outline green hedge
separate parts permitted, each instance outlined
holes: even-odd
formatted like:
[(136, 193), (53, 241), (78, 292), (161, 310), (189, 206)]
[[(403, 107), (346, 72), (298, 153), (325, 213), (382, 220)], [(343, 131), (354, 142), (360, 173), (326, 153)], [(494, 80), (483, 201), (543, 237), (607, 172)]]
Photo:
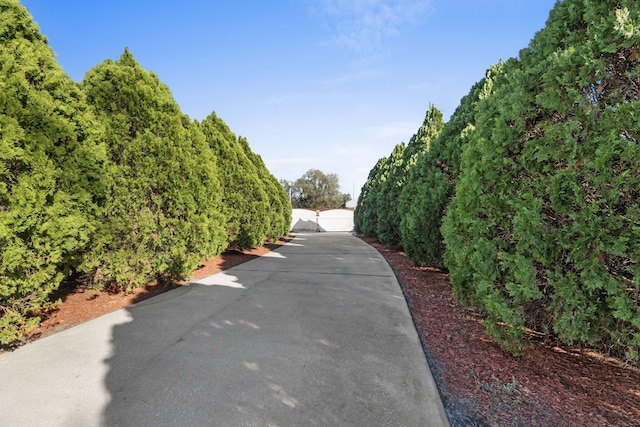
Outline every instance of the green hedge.
[(418, 157), (429, 150), (433, 140), (438, 136), (443, 126), (442, 114), (435, 106), (431, 105), (426, 114), (424, 122), (416, 134), (411, 137), (408, 144), (401, 143), (396, 145), (389, 156), (379, 160), (376, 166), (370, 173), (368, 179), (363, 188), (358, 202), (354, 220), (356, 231), (369, 237), (377, 237), (383, 244), (392, 246), (405, 244), (401, 227), (403, 216), (414, 201), (406, 197), (402, 200), (401, 195), (414, 168)]
[(266, 239), (269, 223), (269, 204), (264, 184), (258, 175), (257, 169), (245, 153), (244, 149), (235, 136), (224, 122), (213, 113), (200, 124), (209, 145), (217, 157), (222, 193), (222, 207), (226, 220), (225, 231), (229, 247), (235, 249), (242, 249), (249, 248), (263, 243)]
[(441, 133), (448, 129), (444, 125), (442, 114), (435, 106), (431, 106), (423, 124), (417, 134), (417, 138), (424, 141), (422, 150), (416, 151), (411, 162), (411, 166), (407, 171), (408, 178), (399, 196), (398, 208), (400, 219), (399, 227), (402, 245), (409, 258), (417, 265), (424, 265), (428, 260), (435, 261), (436, 257), (429, 255), (432, 246), (438, 248), (442, 245), (438, 227), (434, 227), (432, 223), (438, 223), (441, 210), (433, 199), (439, 195), (437, 187), (429, 183), (429, 179), (438, 166), (430, 160), (437, 158), (443, 138)]
[(226, 239), (222, 225), (224, 221), (221, 211), (221, 190), (215, 157), (200, 129), (181, 113), (169, 90), (155, 75), (144, 70), (135, 60), (129, 51), (125, 50), (119, 61), (108, 60), (87, 72), (82, 86), (99, 119), (106, 125), (110, 166), (106, 172), (109, 179), (108, 195), (93, 249), (89, 254), (83, 267), (89, 271), (95, 270), (94, 282), (101, 286), (124, 288), (136, 287), (162, 276), (174, 279), (183, 279), (205, 259), (216, 255), (226, 248)]
[(261, 157), (250, 149), (248, 142), (245, 138), (241, 137), (237, 140), (244, 149), (245, 153), (257, 169), (258, 175), (264, 184), (269, 206), (268, 216), (269, 224), (267, 228), (267, 240), (273, 242), (288, 234), (291, 225), (292, 217), (292, 207), (288, 195), (283, 187), (274, 175), (270, 173)]
[[(83, 274), (93, 279), (96, 287), (128, 289), (158, 278), (183, 279), (206, 258), (214, 257), (230, 244), (243, 248), (287, 235), (291, 219), (291, 211), (287, 195), (244, 138), (229, 140), (227, 145), (211, 147), (200, 125), (182, 114), (169, 89), (152, 73), (146, 72), (126, 49), (119, 61), (108, 60), (89, 71), (79, 86), (60, 69), (47, 42), (25, 8), (15, 0), (0, 1), (0, 207), (0, 344), (10, 344), (38, 326), (41, 317), (56, 304), (49, 299), (64, 279), (71, 281)], [(220, 181), (227, 179), (230, 166), (238, 180), (249, 177), (252, 185), (223, 192)], [(224, 214), (241, 211), (251, 205), (248, 221), (243, 213), (228, 221)], [(224, 123), (216, 118), (216, 126), (228, 129)], [(232, 166), (233, 158), (243, 159)]]
[(378, 213), (377, 206), (381, 191), (382, 184), (387, 176), (389, 159), (386, 157), (379, 159), (375, 166), (369, 173), (367, 180), (363, 186), (360, 193), (354, 215), (354, 227), (356, 232), (367, 237), (373, 237), (377, 236)]
[(478, 104), (477, 128), (464, 153), (455, 198), (442, 227), (447, 247), (446, 259), (457, 296), (487, 311), (487, 329), (515, 352), (521, 348), (523, 333), (527, 327), (558, 337), (563, 343), (596, 345), (636, 361), (640, 344), (640, 170), (639, 129), (637, 120), (640, 116), (638, 50), (640, 43), (640, 9), (637, 2), (567, 0), (555, 6), (544, 30), (540, 31), (516, 61), (510, 61), (496, 83), (495, 94)]
[(400, 238), (399, 226), (400, 220), (397, 206), (398, 198), (404, 184), (405, 172), (404, 158), (407, 147), (404, 142), (395, 146), (384, 165), (383, 178), (380, 183), (375, 199), (375, 204), (373, 207), (376, 211), (375, 235), (383, 244), (391, 246), (399, 244)]
[(215, 154), (218, 162), (219, 175), (222, 186), (222, 206), (226, 221), (225, 230), (229, 247), (235, 249), (244, 249), (263, 244), (267, 240), (275, 240), (287, 234), (291, 223), (291, 208), (288, 197), (283, 188), (268, 171), (259, 156), (252, 152), (246, 139), (241, 137), (237, 138), (222, 120), (213, 113), (200, 124), (210, 146)]
[(470, 137), (475, 130), (476, 108), (478, 101), (487, 97), (492, 93), (494, 80), (501, 71), (503, 66), (502, 62), (488, 69), (485, 77), (471, 88), (469, 94), (463, 97), (460, 104), (444, 127), (440, 124), (441, 114), (431, 127), (439, 131), (433, 133), (435, 139), (431, 144), (429, 150), (420, 154), (416, 161), (416, 165), (410, 172), (409, 178), (400, 198), (402, 244), (409, 258), (417, 265), (430, 265), (443, 268), (445, 247), (440, 227), (448, 205), (453, 197), (457, 180), (460, 173), (460, 157)]
[(389, 158), (382, 158), (371, 171), (361, 193), (355, 218), (357, 231), (394, 245), (395, 224), (400, 216), (400, 242), (415, 264), (448, 267), (456, 298), (485, 312), (487, 330), (514, 353), (526, 345), (524, 334), (530, 328), (569, 344), (591, 345), (637, 362), (640, 350), (640, 152), (638, 148), (640, 107), (640, 5), (633, 1), (566, 0), (556, 4), (545, 27), (516, 58), (497, 64), (471, 89), (429, 150), (418, 153), (414, 166), (407, 168), (396, 148)]
[(17, 1), (3, 1), (0, 5), (0, 343), (5, 344), (15, 340), (37, 326), (40, 314), (49, 306), (48, 294), (57, 288), (63, 279), (74, 271), (96, 228), (99, 205), (104, 198), (104, 181), (101, 172), (105, 159), (105, 149), (96, 119), (89, 110), (84, 95), (56, 63), (53, 52), (28, 13)]

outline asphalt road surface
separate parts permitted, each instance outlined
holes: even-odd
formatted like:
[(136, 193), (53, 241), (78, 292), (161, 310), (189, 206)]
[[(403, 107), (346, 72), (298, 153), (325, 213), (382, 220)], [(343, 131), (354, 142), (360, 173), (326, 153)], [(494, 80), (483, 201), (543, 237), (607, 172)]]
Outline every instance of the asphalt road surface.
[(313, 233), (297, 235), (292, 242), (266, 255), (223, 272), (34, 342), (10, 353), (0, 354), (0, 426), (7, 426), (355, 426), (446, 426), (448, 421), (400, 289), (392, 270), (375, 249), (347, 233)]

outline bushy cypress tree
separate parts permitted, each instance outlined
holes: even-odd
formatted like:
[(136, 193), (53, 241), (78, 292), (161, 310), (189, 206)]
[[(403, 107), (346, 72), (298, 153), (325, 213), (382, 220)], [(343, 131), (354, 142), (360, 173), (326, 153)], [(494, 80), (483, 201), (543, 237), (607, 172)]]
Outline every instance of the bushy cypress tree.
[(58, 65), (50, 48), (29, 14), (17, 1), (3, 0), (0, 4), (0, 330), (0, 343), (11, 342), (38, 325), (38, 315), (47, 303), (49, 293), (57, 288), (64, 277), (74, 271), (96, 225), (96, 216), (104, 196), (104, 183), (101, 174), (105, 151), (97, 124), (87, 105), (83, 94)]
[(212, 112), (200, 125), (209, 145), (216, 155), (222, 190), (222, 207), (226, 220), (225, 230), (230, 248), (237, 249), (250, 248), (264, 243), (269, 230), (271, 214), (269, 200), (257, 168), (245, 153), (245, 148), (222, 120)]
[(396, 145), (389, 156), (379, 160), (375, 167), (371, 170), (367, 181), (361, 192), (354, 219), (356, 231), (370, 237), (376, 237), (385, 245), (395, 245), (404, 244), (401, 236), (402, 208), (406, 211), (413, 200), (401, 200), (400, 196), (406, 184), (407, 179), (415, 165), (417, 159), (420, 154), (429, 150), (431, 143), (438, 135), (444, 125), (441, 112), (434, 106), (430, 105), (422, 125), (417, 133), (413, 135), (408, 144), (402, 143)]
[(431, 141), (429, 150), (421, 152), (416, 161), (416, 166), (410, 169), (406, 185), (400, 196), (399, 208), (401, 219), (400, 227), (403, 246), (408, 257), (417, 265), (430, 265), (442, 268), (444, 264), (443, 257), (445, 246), (440, 230), (442, 219), (453, 196), (460, 165), (460, 157), (469, 136), (475, 129), (476, 102), (491, 93), (494, 76), (498, 73), (503, 65), (499, 64), (488, 71), (486, 77), (472, 87), (468, 95), (464, 97), (445, 126), (442, 120), (442, 115), (439, 111), (430, 109), (421, 131), (424, 135), (424, 139)]
[(421, 264), (426, 260), (417, 256), (418, 252), (417, 246), (427, 244), (438, 238), (439, 231), (436, 236), (431, 228), (421, 226), (422, 221), (426, 222), (432, 219), (428, 215), (427, 209), (432, 207), (429, 202), (424, 203), (432, 194), (433, 189), (429, 186), (424, 184), (421, 178), (428, 172), (424, 170), (424, 159), (432, 157), (430, 153), (434, 150), (436, 142), (443, 129), (444, 125), (442, 113), (432, 104), (427, 112), (424, 123), (410, 141), (405, 154), (403, 176), (405, 182), (402, 186), (396, 200), (397, 212), (397, 228), (403, 247), (414, 263)]
[(599, 345), (637, 361), (640, 344), (640, 190), (640, 153), (638, 149), (640, 105), (640, 71), (638, 60), (640, 41), (640, 7), (636, 1), (610, 1), (567, 0), (557, 3), (543, 29), (497, 81), (495, 94), (479, 105), (476, 131), (463, 155), (456, 196), (442, 227), (447, 247), (446, 259), (456, 291), (488, 312), (487, 329), (517, 351), (525, 327), (556, 335), (562, 342)]
[(382, 183), (385, 179), (385, 175), (388, 169), (387, 165), (389, 161), (387, 157), (382, 157), (376, 164), (369, 173), (367, 180), (361, 190), (358, 200), (357, 207), (354, 213), (354, 225), (356, 232), (368, 237), (377, 237), (378, 212), (377, 209), (378, 199), (381, 193), (381, 187)]
[(372, 187), (377, 180), (377, 176), (379, 172), (379, 168), (382, 161), (387, 159), (379, 159), (375, 166), (370, 170), (367, 179), (361, 189), (358, 198), (355, 211), (354, 212), (354, 229), (356, 233), (369, 237), (372, 235), (370, 221), (367, 221), (371, 211), (370, 206), (370, 199), (372, 196)]
[(404, 184), (405, 176), (405, 167), (404, 158), (407, 147), (404, 142), (396, 145), (388, 157), (388, 161), (385, 166), (384, 180), (380, 182), (375, 205), (377, 221), (375, 228), (375, 233), (380, 242), (389, 246), (400, 244), (400, 232), (399, 228), (400, 218), (398, 212), (398, 198)]
[(107, 128), (108, 154), (110, 162), (108, 195), (95, 248), (85, 264), (86, 269), (95, 269), (95, 283), (122, 288), (135, 287), (163, 275), (178, 279), (183, 278), (204, 259), (218, 254), (227, 246), (223, 227), (224, 219), (221, 213), (221, 193), (215, 158), (200, 129), (182, 113), (167, 87), (159, 81), (157, 76), (144, 70), (126, 48), (119, 61), (107, 60), (87, 73), (82, 84), (90, 103)]
[(287, 194), (274, 175), (269, 171), (261, 157), (250, 149), (247, 139), (240, 136), (239, 143), (244, 149), (245, 153), (257, 169), (258, 175), (264, 184), (269, 204), (269, 225), (267, 229), (267, 241), (277, 241), (279, 238), (287, 235), (291, 226), (292, 216), (292, 208)]

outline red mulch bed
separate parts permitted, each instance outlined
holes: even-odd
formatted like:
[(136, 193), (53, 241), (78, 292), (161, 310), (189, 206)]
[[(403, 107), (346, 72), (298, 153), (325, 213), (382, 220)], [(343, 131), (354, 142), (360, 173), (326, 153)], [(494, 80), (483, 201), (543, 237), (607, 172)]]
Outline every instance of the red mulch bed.
[(374, 247), (386, 258), (398, 277), (450, 419), (453, 426), (640, 426), (640, 371), (619, 361), (585, 349), (560, 347), (541, 340), (533, 341), (532, 347), (516, 357), (505, 351), (491, 338), (487, 336), (479, 314), (460, 305), (454, 299), (448, 275), (438, 269), (414, 267), (403, 252), (386, 247), (371, 239), (363, 239)]

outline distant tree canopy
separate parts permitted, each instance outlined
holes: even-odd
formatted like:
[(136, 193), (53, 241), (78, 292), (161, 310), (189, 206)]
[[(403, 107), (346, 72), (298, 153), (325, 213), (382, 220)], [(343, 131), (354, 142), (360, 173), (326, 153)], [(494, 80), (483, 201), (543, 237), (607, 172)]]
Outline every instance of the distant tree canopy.
[(53, 53), (26, 9), (16, 0), (1, 0), (0, 11), (0, 345), (14, 342), (37, 327), (41, 317), (56, 304), (49, 298), (65, 279), (72, 285), (77, 278), (103, 288), (124, 289), (138, 286), (155, 279), (171, 280), (186, 278), (200, 263), (229, 247), (251, 247), (287, 234), (291, 220), (291, 210), (287, 194), (244, 138), (237, 138), (214, 113), (200, 125), (181, 112), (168, 87), (138, 64), (127, 48), (118, 61), (107, 60), (89, 71), (80, 85), (73, 82), (58, 65)]
[(333, 173), (326, 174), (319, 170), (315, 169), (311, 169), (293, 183), (289, 181), (280, 180), (281, 185), (284, 186), (286, 192), (290, 192), (291, 198), (291, 205), (295, 208), (322, 209), (329, 209), (344, 208), (346, 204), (352, 197), (348, 194), (344, 194), (340, 193), (340, 187), (338, 175)]
[(492, 66), (462, 101), (444, 127), (431, 120), (431, 141), (402, 174), (407, 147), (400, 143), (372, 169), (360, 195), (355, 217), (356, 231), (389, 244), (400, 244), (416, 264), (448, 268), (456, 299), (485, 313), (487, 331), (515, 354), (525, 346), (525, 332), (531, 329), (569, 345), (589, 345), (636, 363), (640, 360), (640, 166), (640, 61), (640, 3), (632, 0), (566, 0), (556, 3), (545, 26), (518, 57)]

